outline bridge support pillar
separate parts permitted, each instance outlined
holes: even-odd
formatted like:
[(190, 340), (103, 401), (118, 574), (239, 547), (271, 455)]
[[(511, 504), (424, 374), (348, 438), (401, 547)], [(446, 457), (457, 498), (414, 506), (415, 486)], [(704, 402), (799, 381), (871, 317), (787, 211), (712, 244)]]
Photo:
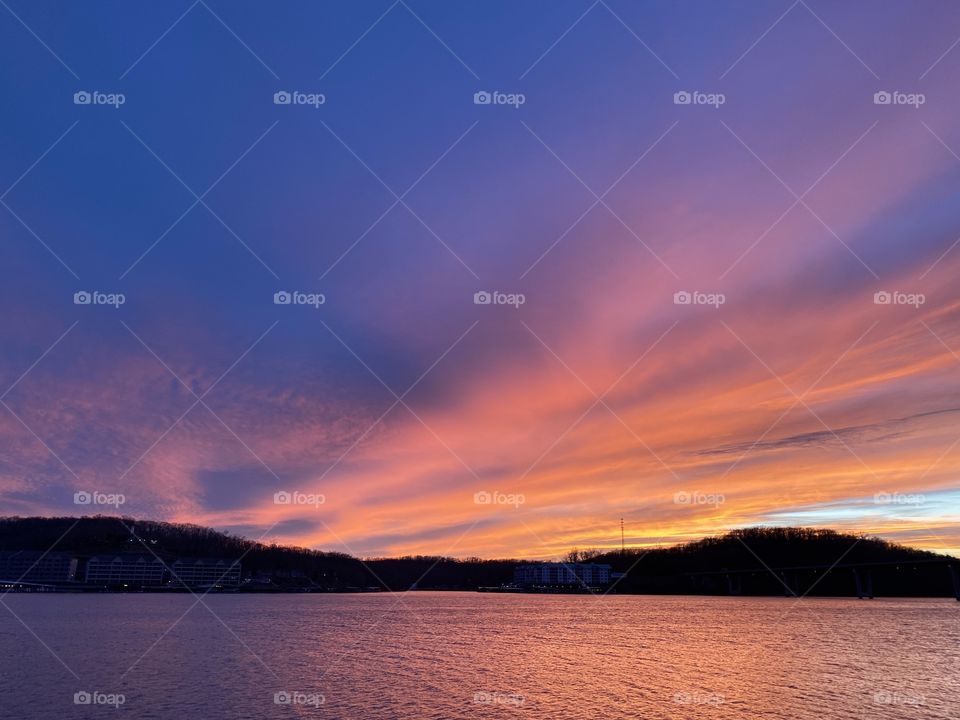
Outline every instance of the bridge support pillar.
[(742, 581), (741, 576), (727, 573), (726, 577), (728, 593), (730, 595), (742, 595)]
[(957, 566), (951, 564), (947, 566), (951, 576), (954, 593), (956, 600), (960, 602), (960, 571), (958, 571)]

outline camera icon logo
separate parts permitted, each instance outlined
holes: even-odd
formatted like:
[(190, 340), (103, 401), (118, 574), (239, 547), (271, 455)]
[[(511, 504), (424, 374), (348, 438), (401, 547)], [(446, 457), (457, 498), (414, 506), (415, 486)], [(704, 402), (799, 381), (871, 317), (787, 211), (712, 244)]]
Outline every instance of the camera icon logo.
[(888, 691), (880, 691), (874, 694), (874, 703), (881, 705), (888, 705), (893, 704), (894, 700), (894, 694)]
[(86, 91), (79, 91), (74, 93), (73, 100), (74, 104), (79, 105), (87, 105), (91, 104), (92, 100), (92, 94)]
[(892, 102), (892, 94), (887, 91), (879, 91), (874, 93), (873, 100), (875, 105), (890, 105)]
[(680, 505), (686, 505), (690, 504), (692, 499), (690, 493), (685, 491), (680, 491), (675, 493), (673, 497), (673, 503)]
[(292, 703), (293, 698), (291, 693), (287, 691), (281, 691), (274, 694), (274, 700), (275, 704), (282, 705), (288, 705)]
[(673, 98), (674, 104), (679, 105), (687, 105), (691, 104), (692, 100), (692, 96), (690, 92), (686, 91), (679, 91), (674, 93)]
[(84, 691), (79, 691), (74, 693), (73, 700), (75, 705), (90, 705), (93, 699), (91, 693)]
[(279, 491), (274, 494), (274, 504), (292, 504), (292, 496), (290, 492), (284, 491)]
[(679, 291), (673, 294), (673, 300), (674, 304), (679, 305), (688, 305), (692, 304), (692, 294), (687, 291)]
[(475, 93), (474, 92), (473, 101), (475, 105), (488, 105), (492, 103), (492, 96), (490, 92), (484, 91), (479, 91)]
[(485, 491), (479, 491), (473, 494), (474, 503), (480, 505), (488, 505), (492, 503), (492, 493)]
[(84, 291), (79, 291), (74, 293), (73, 298), (74, 304), (79, 305), (87, 305), (91, 304), (92, 298), (91, 293)]
[(292, 100), (292, 96), (290, 92), (286, 91), (279, 91), (273, 94), (273, 101), (275, 105), (287, 105), (291, 104)]
[(474, 304), (479, 305), (487, 305), (491, 304), (492, 300), (492, 294), (486, 291), (479, 291), (474, 294)]
[(93, 498), (91, 493), (87, 491), (79, 491), (74, 494), (73, 498), (75, 504), (80, 505), (88, 505), (92, 503)]
[(287, 305), (291, 304), (292, 300), (292, 294), (286, 291), (279, 291), (274, 293), (273, 300), (274, 304), (279, 305)]
[(874, 304), (881, 305), (890, 305), (892, 302), (892, 294), (887, 291), (878, 291), (874, 293)]

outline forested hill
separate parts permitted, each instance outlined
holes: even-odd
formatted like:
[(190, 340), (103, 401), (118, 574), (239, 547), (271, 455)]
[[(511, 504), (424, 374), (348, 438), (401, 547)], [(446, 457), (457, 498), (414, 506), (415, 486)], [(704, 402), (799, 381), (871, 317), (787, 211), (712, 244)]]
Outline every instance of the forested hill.
[(155, 553), (165, 560), (177, 557), (196, 557), (240, 559), (244, 577), (270, 577), (275, 586), (335, 589), (371, 588), (408, 589), (422, 577), (419, 587), (474, 589), (482, 585), (508, 583), (518, 561), (506, 560), (457, 559), (425, 556), (362, 560), (344, 553), (262, 543), (197, 525), (105, 516), (87, 517), (16, 517), (0, 518), (0, 551), (17, 550), (54, 551), (88, 555), (115, 553)]
[(846, 534), (827, 529), (786, 527), (762, 528), (736, 529), (721, 536), (705, 538), (685, 544), (653, 549), (628, 549), (624, 551), (572, 551), (567, 558), (611, 564), (615, 570), (625, 570), (641, 557), (645, 572), (660, 575), (709, 570), (736, 570), (763, 567), (794, 567), (818, 565), (849, 564), (935, 559), (941, 556), (934, 553), (907, 547), (876, 538)]
[[(0, 551), (23, 550), (64, 552), (84, 556), (111, 553), (155, 553), (163, 558), (188, 557), (242, 559), (243, 577), (270, 578), (274, 587), (340, 590), (360, 588), (408, 589), (415, 583), (418, 588), (467, 589), (511, 583), (515, 566), (525, 561), (442, 558), (430, 556), (360, 559), (342, 553), (266, 544), (201, 526), (105, 516), (44, 518), (0, 517)], [(747, 528), (681, 545), (645, 549), (572, 551), (565, 560), (608, 564), (629, 575), (617, 581), (617, 592), (726, 592), (723, 582), (690, 583), (690, 574), (755, 571), (759, 582), (753, 591), (749, 582), (744, 594), (768, 594), (780, 591), (767, 569), (838, 565), (842, 568), (860, 564), (888, 564), (923, 570), (926, 562), (948, 559), (944, 556), (876, 539), (821, 529), (791, 528)], [(887, 594), (902, 595), (948, 594), (947, 575), (939, 569), (893, 579)], [(823, 594), (849, 594), (852, 590), (848, 580), (818, 584)]]

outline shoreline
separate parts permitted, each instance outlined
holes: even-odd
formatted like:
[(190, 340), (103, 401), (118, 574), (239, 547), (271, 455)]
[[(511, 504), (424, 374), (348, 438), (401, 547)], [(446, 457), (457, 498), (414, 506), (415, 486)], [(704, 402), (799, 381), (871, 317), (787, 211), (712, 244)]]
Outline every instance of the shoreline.
[(156, 588), (120, 590), (112, 589), (70, 588), (42, 589), (10, 589), (0, 593), (0, 597), (7, 595), (76, 596), (121, 595), (170, 595), (205, 596), (210, 595), (225, 596), (271, 596), (286, 595), (291, 596), (314, 595), (391, 595), (413, 593), (441, 593), (446, 594), (461, 593), (479, 595), (570, 596), (613, 597), (659, 597), (733, 599), (782, 599), (791, 601), (816, 599), (827, 600), (839, 599), (864, 600), (956, 600), (950, 595), (888, 595), (869, 597), (859, 597), (855, 594), (839, 595), (818, 595), (812, 594), (797, 596), (782, 594), (748, 594), (732, 595), (724, 593), (684, 593), (668, 592), (662, 593), (605, 591), (601, 589), (586, 590), (542, 589), (537, 590), (474, 588), (411, 588), (400, 590), (380, 588), (332, 590), (245, 590), (233, 588), (216, 590), (200, 589), (162, 589)]

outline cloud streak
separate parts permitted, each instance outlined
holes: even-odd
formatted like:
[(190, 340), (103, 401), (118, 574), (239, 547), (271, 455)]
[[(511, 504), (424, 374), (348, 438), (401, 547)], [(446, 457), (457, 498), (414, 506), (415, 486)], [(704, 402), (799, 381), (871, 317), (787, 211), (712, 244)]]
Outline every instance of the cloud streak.
[[(616, 547), (621, 516), (633, 546), (675, 542), (754, 523), (816, 523), (876, 533), (934, 549), (960, 549), (955, 488), (960, 462), (960, 322), (957, 186), (955, 64), (947, 58), (919, 86), (929, 100), (920, 109), (874, 105), (877, 80), (819, 25), (786, 21), (721, 78), (751, 42), (764, 14), (718, 7), (703, 10), (721, 31), (707, 39), (681, 31), (675, 9), (649, 10), (650, 39), (687, 85), (726, 94), (721, 109), (672, 104), (678, 84), (619, 24), (583, 23), (511, 89), (507, 87), (553, 40), (541, 36), (542, 15), (523, 8), (459, 9), (446, 34), (486, 82), (529, 97), (521, 110), (471, 104), (475, 81), (429, 37), (388, 21), (325, 75), (323, 109), (273, 106), (273, 80), (231, 67), (235, 39), (203, 37), (204, 58), (163, 42), (130, 74), (123, 120), (193, 187), (208, 187), (230, 167), (205, 200), (215, 212), (183, 213), (193, 199), (119, 124), (88, 114), (4, 199), (30, 226), (0, 214), (6, 261), (0, 272), (0, 373), (8, 386), (42, 357), (0, 406), (0, 511), (11, 514), (70, 513), (77, 488), (124, 493), (129, 514), (206, 524), (279, 541), (371, 555), (417, 553), (550, 557), (576, 547)], [(830, 10), (886, 84), (909, 87), (957, 17), (950, 7), (920, 18), (905, 5), (879, 15), (864, 2)], [(64, 108), (35, 69), (36, 78), (11, 114), (10, 183), (63, 131)], [(320, 66), (315, 39), (278, 38), (263, 29), (256, 48), (277, 69)], [(311, 20), (334, 40), (365, 26), (361, 10), (315, 8)], [(487, 55), (464, 30), (480, 20), (501, 31), (504, 51)], [(126, 293), (120, 310), (71, 304), (78, 289)], [(129, 20), (117, 15), (94, 60), (109, 65)], [(273, 305), (277, 290), (324, 293), (318, 308)], [(478, 290), (525, 294), (521, 308), (473, 304)], [(931, 505), (876, 504), (876, 493), (923, 494)], [(317, 507), (273, 502), (283, 490), (325, 496)], [(679, 291), (723, 296), (718, 306), (674, 304)], [(76, 268), (79, 284), (35, 241), (39, 236)], [(478, 491), (523, 497), (522, 504), (475, 503)], [(924, 298), (914, 304), (876, 304), (878, 291)], [(274, 121), (277, 128), (246, 155), (241, 152)], [(43, 351), (74, 321), (77, 327), (46, 356)], [(148, 247), (154, 248), (128, 277), (122, 272)], [(17, 59), (29, 49), (15, 43), (2, 51)], [(80, 22), (71, 43), (93, 29)], [(891, 32), (915, 42), (889, 43)]]

